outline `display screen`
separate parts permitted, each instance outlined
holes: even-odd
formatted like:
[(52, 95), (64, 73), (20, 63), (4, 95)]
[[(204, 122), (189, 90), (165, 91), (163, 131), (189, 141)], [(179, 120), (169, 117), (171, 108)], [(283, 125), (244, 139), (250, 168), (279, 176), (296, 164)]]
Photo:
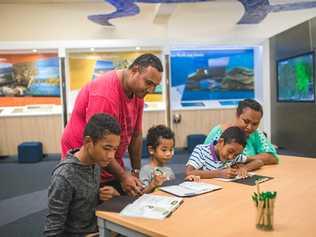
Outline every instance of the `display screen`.
[(225, 100), (249, 98), (254, 98), (254, 83), (255, 79), (254, 70), (254, 50), (250, 49), (212, 50), (175, 50), (171, 52), (171, 84), (174, 96), (178, 92), (177, 96), (181, 102), (186, 101), (192, 101), (196, 100), (200, 101), (209, 100)]
[(307, 53), (284, 59), (278, 60), (277, 63), (277, 100), (280, 102), (315, 102), (314, 75), (314, 53), (312, 52)]

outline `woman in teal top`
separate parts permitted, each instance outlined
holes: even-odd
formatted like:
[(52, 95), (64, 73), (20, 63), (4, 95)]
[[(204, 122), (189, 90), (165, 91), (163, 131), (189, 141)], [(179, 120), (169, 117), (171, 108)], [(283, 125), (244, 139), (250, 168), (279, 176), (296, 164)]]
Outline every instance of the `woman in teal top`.
[(258, 159), (262, 160), (266, 164), (276, 164), (280, 161), (276, 151), (274, 147), (266, 137), (263, 132), (257, 130), (263, 114), (262, 106), (256, 101), (251, 99), (247, 99), (240, 101), (237, 108), (236, 119), (233, 124), (223, 124), (215, 126), (210, 132), (203, 144), (209, 144), (214, 142), (218, 140), (224, 130), (229, 127), (233, 126), (237, 126), (243, 129), (248, 137), (246, 145), (243, 152), (244, 155), (248, 156), (249, 159)]

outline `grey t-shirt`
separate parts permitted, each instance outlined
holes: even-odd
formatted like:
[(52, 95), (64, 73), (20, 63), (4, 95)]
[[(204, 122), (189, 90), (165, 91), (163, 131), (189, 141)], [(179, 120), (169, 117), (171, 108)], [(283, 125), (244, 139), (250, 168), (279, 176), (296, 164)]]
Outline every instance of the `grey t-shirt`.
[(156, 172), (161, 173), (161, 174), (166, 176), (168, 180), (172, 180), (175, 179), (175, 175), (171, 168), (166, 166), (164, 166), (152, 167), (149, 163), (141, 168), (139, 176), (140, 181), (146, 186), (148, 186), (151, 181), (153, 180), (155, 171)]
[(100, 175), (100, 167), (93, 165), (83, 165), (73, 154), (78, 150), (72, 150), (67, 155), (66, 159), (60, 162), (54, 170), (51, 179), (51, 183), (48, 190), (48, 212), (44, 234), (47, 236), (83, 236), (97, 231), (97, 225), (95, 213), (95, 209), (98, 203), (98, 195)]

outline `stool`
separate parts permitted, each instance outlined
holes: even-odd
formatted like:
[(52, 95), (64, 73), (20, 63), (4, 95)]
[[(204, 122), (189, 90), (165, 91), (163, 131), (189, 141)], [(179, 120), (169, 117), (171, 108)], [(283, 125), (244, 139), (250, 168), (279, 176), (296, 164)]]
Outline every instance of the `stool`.
[(187, 138), (187, 149), (189, 153), (190, 151), (190, 153), (194, 150), (195, 146), (199, 144), (203, 144), (205, 139), (206, 139), (206, 135), (202, 134), (191, 134), (193, 135), (188, 135)]
[(43, 158), (43, 152), (42, 143), (40, 142), (24, 142), (18, 145), (18, 161), (21, 163), (29, 163), (41, 161)]

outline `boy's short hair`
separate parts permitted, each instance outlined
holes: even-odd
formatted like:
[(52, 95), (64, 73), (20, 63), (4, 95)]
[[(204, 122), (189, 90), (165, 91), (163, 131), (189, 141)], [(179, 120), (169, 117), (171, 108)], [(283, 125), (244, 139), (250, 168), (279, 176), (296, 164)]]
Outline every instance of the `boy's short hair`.
[(106, 135), (112, 134), (119, 135), (120, 135), (121, 131), (120, 125), (114, 117), (108, 114), (103, 113), (99, 113), (92, 116), (85, 127), (84, 132), (84, 137), (89, 136), (93, 140), (91, 141), (96, 142), (101, 139)]
[(262, 107), (260, 103), (253, 99), (245, 99), (241, 101), (240, 101), (237, 108), (237, 116), (241, 115), (242, 114), (244, 109), (247, 108), (249, 108), (253, 110), (261, 113), (261, 116), (263, 116), (263, 111)]
[(150, 146), (154, 149), (156, 149), (159, 145), (160, 142), (159, 139), (172, 139), (175, 143), (175, 139), (174, 132), (169, 128), (164, 125), (158, 125), (152, 127), (148, 130), (147, 137), (146, 136), (147, 148)]
[(160, 59), (156, 56), (152, 54), (148, 53), (149, 54), (144, 54), (136, 58), (133, 63), (129, 66), (129, 70), (130, 69), (137, 65), (140, 66), (141, 69), (148, 68), (146, 67), (151, 66), (155, 68), (160, 72), (163, 72), (163, 67)]
[(241, 128), (234, 126), (236, 127), (230, 127), (225, 130), (221, 135), (220, 138), (222, 138), (224, 141), (224, 145), (227, 144), (233, 143), (234, 142), (239, 144), (245, 147), (247, 138), (245, 133)]

